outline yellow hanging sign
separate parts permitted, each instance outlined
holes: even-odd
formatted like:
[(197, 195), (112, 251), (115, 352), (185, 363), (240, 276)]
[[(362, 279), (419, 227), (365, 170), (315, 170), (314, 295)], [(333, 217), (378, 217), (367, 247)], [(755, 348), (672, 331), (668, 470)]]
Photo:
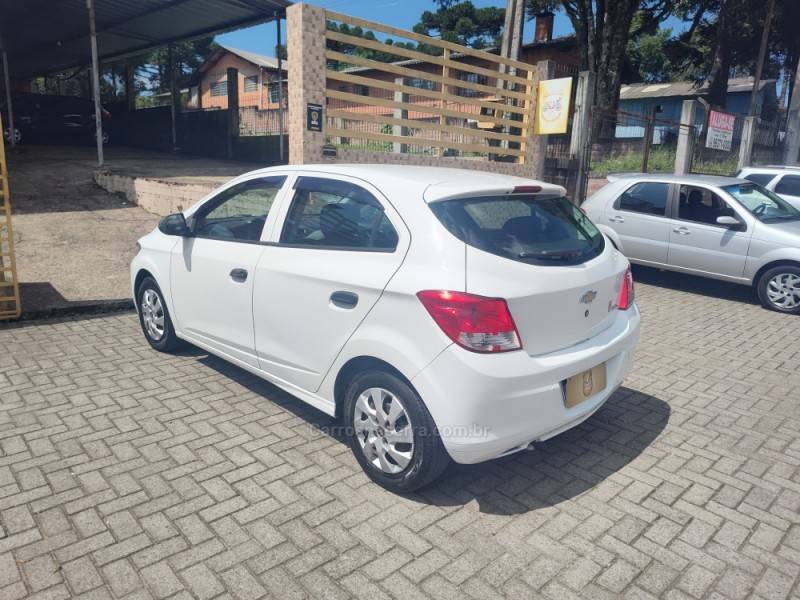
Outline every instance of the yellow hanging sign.
[(572, 77), (544, 80), (538, 83), (535, 125), (535, 134), (558, 134), (567, 132), (572, 84)]

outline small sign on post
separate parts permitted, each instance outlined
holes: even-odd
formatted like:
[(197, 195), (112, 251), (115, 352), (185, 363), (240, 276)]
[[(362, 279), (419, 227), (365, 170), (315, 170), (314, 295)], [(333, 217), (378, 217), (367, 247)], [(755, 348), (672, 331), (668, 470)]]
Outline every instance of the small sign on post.
[(566, 133), (569, 119), (572, 78), (551, 79), (540, 81), (538, 85), (535, 126), (535, 133), (540, 135), (545, 134), (555, 134)]
[(318, 104), (307, 103), (307, 130), (309, 131), (322, 132), (322, 117), (323, 107)]
[(706, 139), (706, 147), (708, 148), (730, 152), (732, 148), (732, 142), (736, 116), (735, 115), (714, 110), (709, 111), (708, 125)]

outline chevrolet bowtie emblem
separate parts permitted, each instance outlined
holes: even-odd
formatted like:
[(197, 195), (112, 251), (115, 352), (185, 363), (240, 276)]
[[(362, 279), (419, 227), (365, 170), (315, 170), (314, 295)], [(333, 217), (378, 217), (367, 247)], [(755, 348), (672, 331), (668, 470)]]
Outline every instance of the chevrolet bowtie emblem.
[(597, 292), (593, 290), (589, 290), (580, 297), (579, 302), (587, 305), (593, 302), (597, 295)]

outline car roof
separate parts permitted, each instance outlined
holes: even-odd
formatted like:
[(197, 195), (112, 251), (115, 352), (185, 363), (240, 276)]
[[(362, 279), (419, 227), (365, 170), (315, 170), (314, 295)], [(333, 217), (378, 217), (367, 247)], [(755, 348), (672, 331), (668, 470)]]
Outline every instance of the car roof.
[(436, 201), (446, 198), (485, 195), (495, 193), (507, 193), (516, 186), (540, 186), (542, 195), (562, 195), (566, 193), (563, 187), (528, 178), (460, 168), (376, 164), (306, 164), (275, 167), (259, 170), (268, 173), (272, 171), (300, 171), (347, 176), (361, 179), (375, 186), (386, 194), (401, 200), (403, 196), (423, 198), (427, 202)]
[(646, 173), (627, 173), (623, 174), (617, 174), (613, 181), (645, 181), (707, 185), (719, 187), (741, 183), (751, 183), (741, 178), (713, 175), (691, 174), (676, 175), (672, 174)]
[(765, 166), (752, 166), (744, 167), (740, 172), (754, 173), (777, 174), (789, 172), (795, 172), (800, 173), (800, 166), (780, 165), (767, 165)]

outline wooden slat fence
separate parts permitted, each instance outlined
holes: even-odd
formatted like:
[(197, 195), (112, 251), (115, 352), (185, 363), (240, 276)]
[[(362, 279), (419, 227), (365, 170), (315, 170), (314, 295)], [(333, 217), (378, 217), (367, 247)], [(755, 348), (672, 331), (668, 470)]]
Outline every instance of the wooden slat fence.
[[(392, 37), (417, 42), (428, 48), (436, 48), (437, 55), (406, 47), (400, 47), (327, 29), (326, 72), (327, 138), (338, 147), (375, 151), (454, 156), (524, 163), (528, 138), (532, 136), (535, 86), (533, 65), (427, 36), (331, 11), (326, 11), (326, 20), (359, 27)], [(384, 62), (364, 55), (357, 49), (370, 50), (396, 57), (396, 62)]]

